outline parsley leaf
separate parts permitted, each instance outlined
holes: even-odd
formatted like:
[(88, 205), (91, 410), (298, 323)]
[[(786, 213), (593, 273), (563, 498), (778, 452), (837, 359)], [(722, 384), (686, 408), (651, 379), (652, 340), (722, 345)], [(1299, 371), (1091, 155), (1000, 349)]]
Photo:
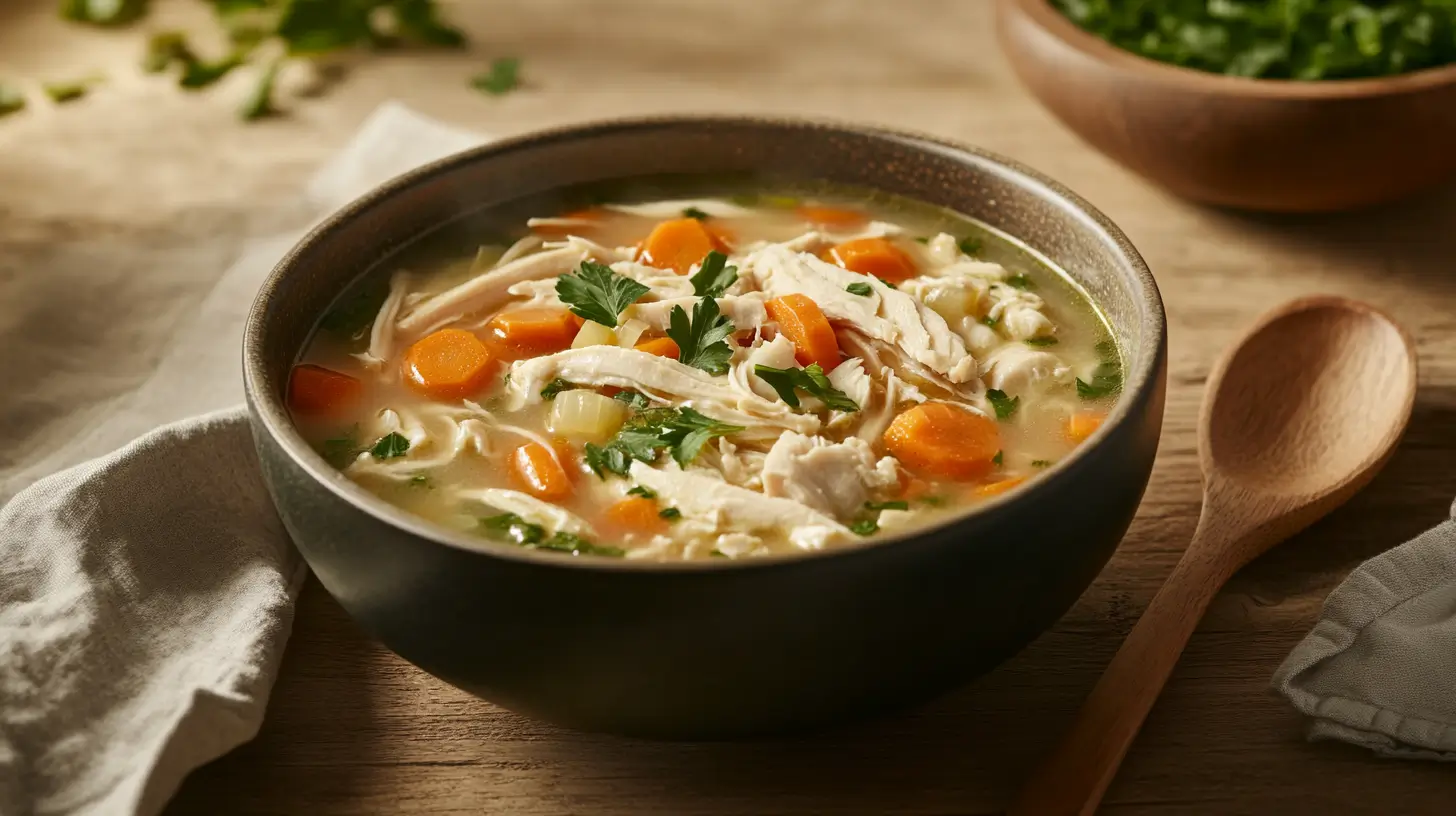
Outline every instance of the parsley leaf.
[(732, 350), (726, 339), (734, 330), (734, 326), (729, 319), (721, 315), (716, 300), (710, 297), (703, 297), (694, 307), (691, 322), (681, 306), (674, 306), (670, 314), (670, 323), (666, 333), (679, 347), (679, 362), (703, 370), (712, 375), (721, 375), (728, 371)]
[(996, 389), (989, 389), (986, 393), (986, 397), (991, 403), (999, 420), (1009, 419), (1018, 409), (1020, 401), (1019, 397), (1010, 397), (1003, 391)]
[(644, 486), (637, 485), (627, 491), (627, 495), (639, 496), (648, 499), (654, 499), (658, 496), (656, 492)]
[(487, 94), (498, 96), (506, 94), (518, 88), (520, 83), (519, 74), (520, 59), (513, 57), (506, 57), (494, 60), (487, 71), (475, 76), (470, 83), (473, 88)]
[(855, 282), (847, 285), (845, 290), (852, 294), (859, 296), (870, 296), (873, 292), (872, 286), (864, 282)]
[(862, 519), (854, 522), (849, 525), (849, 529), (853, 532), (861, 536), (868, 536), (878, 532), (879, 528), (878, 521), (871, 519)]
[(631, 390), (624, 390), (614, 394), (613, 399), (623, 402), (638, 410), (645, 410), (651, 405), (650, 400), (643, 394), (639, 392)]
[(380, 460), (385, 460), (405, 455), (410, 448), (410, 442), (406, 437), (396, 432), (392, 432), (377, 441), (370, 451), (373, 457)]
[(1027, 339), (1023, 341), (1026, 345), (1037, 347), (1045, 347), (1057, 345), (1060, 341), (1055, 337), (1048, 336), (1044, 337), (1036, 337)]
[(782, 400), (792, 408), (800, 408), (801, 402), (795, 390), (802, 390), (819, 399), (830, 409), (846, 412), (856, 412), (861, 407), (843, 392), (833, 386), (817, 362), (803, 369), (797, 368), (779, 369), (763, 365), (755, 365), (754, 373), (772, 387)]
[(662, 518), (671, 521), (676, 520), (681, 518), (682, 514), (678, 508), (672, 507), (668, 507), (659, 511), (658, 515)]
[(690, 278), (695, 294), (700, 297), (721, 297), (738, 278), (737, 266), (726, 266), (727, 256), (715, 250), (709, 252), (702, 261), (699, 271)]
[(577, 389), (576, 385), (562, 378), (558, 377), (549, 382), (539, 393), (542, 398), (546, 400), (552, 400), (560, 393), (564, 391)]
[(896, 501), (874, 502), (865, 502), (864, 509), (868, 511), (891, 510), (909, 510), (909, 502), (901, 500)]
[(971, 237), (966, 237), (959, 240), (958, 245), (960, 252), (968, 256), (975, 256), (982, 250), (983, 246), (982, 242), (979, 238)]
[(683, 217), (702, 221), (711, 218), (710, 214), (698, 208), (689, 206), (681, 211)]
[(569, 305), (572, 313), (610, 328), (618, 326), (618, 316), (628, 307), (650, 291), (648, 287), (638, 282), (615, 273), (608, 266), (583, 260), (575, 272), (559, 276), (556, 285), (556, 292), (560, 300)]

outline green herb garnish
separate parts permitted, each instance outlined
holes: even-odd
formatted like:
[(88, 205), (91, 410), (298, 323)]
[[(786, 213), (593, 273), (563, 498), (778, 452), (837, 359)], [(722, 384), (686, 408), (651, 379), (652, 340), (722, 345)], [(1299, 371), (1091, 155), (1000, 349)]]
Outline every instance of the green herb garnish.
[(682, 306), (674, 306), (670, 314), (670, 322), (666, 333), (679, 347), (679, 363), (701, 369), (712, 375), (720, 375), (728, 372), (732, 349), (726, 339), (734, 330), (734, 325), (729, 319), (721, 315), (716, 300), (710, 297), (703, 297), (694, 307), (691, 321)]
[(1055, 337), (1048, 336), (1044, 337), (1035, 337), (1027, 339), (1023, 341), (1026, 345), (1037, 347), (1045, 347), (1057, 345), (1060, 341)]
[(569, 306), (573, 314), (614, 329), (618, 324), (618, 317), (623, 311), (650, 291), (648, 287), (629, 278), (616, 274), (608, 266), (583, 260), (576, 271), (558, 277), (556, 287), (558, 298)]
[(627, 491), (627, 495), (639, 496), (648, 499), (655, 499), (658, 494), (654, 491), (644, 486), (638, 485), (631, 488)]
[(992, 405), (998, 420), (1005, 420), (1011, 417), (1019, 407), (1020, 397), (1010, 397), (1003, 391), (996, 389), (988, 389), (985, 396)]
[(1184, 0), (1150, 0), (1133, 4), (1106, 0), (1053, 0), (1053, 5), (1081, 27), (1123, 49), (1153, 60), (1232, 76), (1293, 80), (1326, 80), (1393, 75), (1456, 62), (1456, 6), (1446, 0), (1215, 0), (1203, 3)]
[(861, 536), (868, 536), (874, 534), (880, 529), (877, 521), (872, 519), (862, 519), (854, 522), (849, 525), (849, 529), (853, 532)]
[(673, 507), (667, 507), (659, 511), (658, 516), (669, 521), (680, 519), (682, 515), (681, 511), (677, 508)]
[(983, 246), (982, 242), (979, 238), (973, 237), (966, 237), (958, 240), (958, 247), (960, 252), (968, 256), (975, 256), (982, 250)]
[(497, 96), (506, 94), (518, 88), (520, 83), (519, 74), (520, 60), (513, 57), (505, 57), (493, 60), (488, 70), (473, 77), (470, 83), (472, 87), (484, 93)]
[(737, 266), (726, 266), (727, 256), (717, 251), (711, 251), (703, 259), (699, 271), (689, 278), (696, 296), (719, 298), (738, 279)]
[(847, 285), (845, 290), (852, 294), (859, 296), (869, 296), (873, 293), (873, 289), (870, 284), (863, 282), (855, 282)]
[(539, 393), (542, 398), (546, 400), (552, 400), (559, 394), (564, 391), (576, 389), (576, 385), (562, 378), (558, 377), (550, 381)]
[(893, 510), (899, 510), (903, 511), (909, 509), (909, 502), (901, 500), (896, 501), (874, 502), (865, 502), (864, 509), (868, 511)]
[(377, 441), (370, 450), (371, 455), (376, 459), (383, 460), (404, 456), (410, 448), (410, 443), (408, 439), (397, 432), (392, 432)]
[(744, 430), (742, 426), (727, 424), (708, 417), (691, 408), (658, 408), (639, 413), (630, 419), (608, 444), (601, 446), (588, 443), (584, 448), (584, 458), (590, 468), (603, 479), (609, 473), (626, 476), (633, 460), (652, 464), (661, 452), (667, 451), (678, 464), (685, 467), (697, 457), (705, 444), (714, 438)]
[(689, 206), (681, 211), (683, 217), (702, 221), (711, 218), (710, 214), (698, 208)]
[(635, 409), (640, 410), (645, 410), (650, 406), (651, 402), (644, 394), (633, 390), (624, 390), (614, 394), (613, 399), (623, 402)]
[(802, 404), (795, 390), (801, 390), (819, 399), (830, 409), (847, 412), (859, 411), (860, 406), (842, 391), (834, 387), (817, 362), (803, 369), (797, 368), (779, 369), (763, 365), (756, 365), (754, 371), (756, 375), (773, 388), (782, 400), (791, 407), (797, 409)]

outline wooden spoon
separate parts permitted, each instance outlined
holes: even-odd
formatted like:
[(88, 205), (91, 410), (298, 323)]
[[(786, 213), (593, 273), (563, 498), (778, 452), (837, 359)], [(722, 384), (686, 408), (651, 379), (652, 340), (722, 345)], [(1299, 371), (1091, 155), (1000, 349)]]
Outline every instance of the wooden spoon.
[(1196, 531), (1181, 560), (1144, 613), (1089, 696), (1070, 732), (1024, 788), (1010, 816), (1057, 816), (1093, 813), (1208, 604), (1227, 580), (1253, 558), (1332, 511), (1370, 481), (1390, 456), (1411, 415), (1416, 387), (1416, 355), (1411, 338), (1389, 318), (1368, 305), (1337, 297), (1312, 297), (1291, 302), (1264, 316), (1210, 373), (1199, 428), (1200, 462), (1204, 478), (1203, 508)]

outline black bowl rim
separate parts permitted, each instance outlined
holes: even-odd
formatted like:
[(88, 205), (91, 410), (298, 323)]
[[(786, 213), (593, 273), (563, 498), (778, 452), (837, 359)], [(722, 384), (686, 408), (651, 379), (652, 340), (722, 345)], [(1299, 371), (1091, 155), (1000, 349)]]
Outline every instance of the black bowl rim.
[[(254, 418), (297, 467), (340, 499), (381, 522), (425, 540), (482, 555), (569, 569), (610, 572), (704, 573), (740, 569), (763, 569), (810, 560), (850, 557), (902, 543), (971, 519), (992, 518), (1011, 504), (1035, 500), (1045, 487), (1068, 477), (1074, 464), (1100, 447), (1115, 430), (1131, 420), (1132, 407), (1151, 388), (1165, 356), (1166, 318), (1161, 296), (1152, 273), (1129, 239), (1106, 215), (1068, 188), (1019, 162), (985, 150), (922, 133), (826, 119), (729, 115), (683, 115), (604, 119), (539, 130), (488, 142), (423, 165), (374, 188), (315, 225), (275, 266), (258, 291), (246, 321), (242, 351), (245, 394)], [(359, 214), (403, 190), (471, 163), (551, 142), (590, 139), (604, 134), (716, 125), (819, 132), (828, 135), (853, 135), (985, 161), (1014, 176), (1037, 196), (1084, 218), (1084, 226), (1116, 246), (1133, 271), (1144, 326), (1135, 371), (1125, 371), (1121, 395), (1101, 427), (1068, 457), (1024, 486), (932, 526), (819, 550), (790, 552), (746, 559), (707, 559), (663, 561), (592, 557), (571, 557), (494, 542), (451, 530), (382, 500), (332, 467), (298, 433), (283, 404), (262, 389), (267, 363), (262, 352), (266, 313), (300, 255), (314, 243), (347, 228)], [(1014, 236), (1036, 251), (1028, 239)]]
[[(1390, 76), (1313, 80), (1277, 79), (1231, 76), (1158, 61), (1119, 47), (1082, 28), (1055, 8), (1049, 0), (1001, 0), (1001, 4), (1015, 6), (1039, 27), (1069, 47), (1108, 66), (1142, 75), (1166, 84), (1181, 86), (1192, 91), (1260, 99), (1312, 101), (1390, 97), (1456, 85), (1456, 63), (1434, 66)], [(998, 14), (1006, 13), (1003, 5)]]

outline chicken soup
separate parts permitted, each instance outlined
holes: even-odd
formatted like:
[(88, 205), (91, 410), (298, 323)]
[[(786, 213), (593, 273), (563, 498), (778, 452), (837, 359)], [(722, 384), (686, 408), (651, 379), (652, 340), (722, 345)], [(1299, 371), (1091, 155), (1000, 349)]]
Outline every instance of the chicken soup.
[(324, 319), (292, 372), (287, 401), (301, 433), (346, 476), (390, 502), (443, 525), (511, 544), (573, 555), (656, 559), (737, 558), (824, 548), (935, 524), (1032, 481), (1096, 431), (1120, 390), (1120, 360), (1104, 321), (1079, 288), (1015, 243), (952, 213), (880, 195), (799, 197), (759, 195), (599, 205), (532, 218), (519, 225), (517, 240), (482, 246), (470, 257), (410, 264), (346, 294)]

